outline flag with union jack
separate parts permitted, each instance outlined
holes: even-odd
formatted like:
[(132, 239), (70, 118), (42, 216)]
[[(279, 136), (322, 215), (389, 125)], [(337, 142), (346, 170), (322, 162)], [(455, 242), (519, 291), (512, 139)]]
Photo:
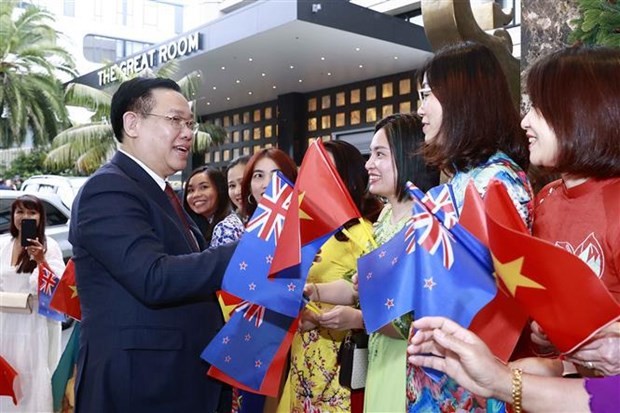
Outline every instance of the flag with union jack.
[(257, 237), (265, 241), (272, 241), (276, 245), (282, 229), (287, 212), (291, 203), (293, 192), (292, 184), (287, 181), (281, 174), (274, 174), (268, 190), (266, 190), (258, 205), (255, 213), (248, 222), (246, 226), (246, 231), (251, 232), (255, 231)]
[(54, 310), (50, 306), (50, 302), (53, 294), (58, 286), (60, 279), (49, 267), (45, 262), (38, 265), (38, 269), (39, 273), (38, 278), (38, 302), (39, 300), (38, 311), (39, 314), (56, 321), (65, 321), (65, 315)]
[(416, 198), (423, 203), (430, 213), (434, 214), (437, 218), (447, 229), (451, 229), (459, 220), (459, 214), (457, 209), (452, 185), (448, 183), (436, 186), (430, 189), (425, 193), (411, 182), (407, 182), (407, 188), (411, 196)]
[(291, 203), (292, 185), (279, 172), (273, 175), (271, 184), (267, 188), (238, 245), (229, 263), (222, 282), (222, 289), (227, 292), (247, 301), (264, 306), (271, 310), (293, 317), (297, 316), (301, 306), (303, 289), (309, 268), (317, 251), (330, 234), (302, 247), (300, 265), (283, 270), (276, 277), (268, 278), (275, 251), (277, 241), (280, 235), (284, 216)]
[(281, 314), (252, 303), (244, 301), (237, 306), (230, 319), (202, 352), (201, 357), (212, 365), (208, 374), (235, 387), (256, 393), (274, 397), (278, 395), (280, 379), (286, 365), (288, 350), (298, 323), (298, 319)]
[(389, 241), (358, 260), (359, 291), (360, 301), (367, 330), (373, 332), (406, 313), (413, 311), (416, 318), (429, 315), (448, 317), (467, 327), (473, 318), (495, 295), (496, 287), (491, 263), (474, 255), (471, 251), (484, 250), (484, 246), (470, 246), (466, 244), (479, 242), (472, 236), (463, 239), (454, 235), (453, 231), (465, 231), (456, 223), (448, 230), (430, 210), (418, 198), (414, 196), (412, 216), (404, 228)]
[(270, 277), (289, 277), (289, 273), (297, 271), (300, 263), (302, 267), (308, 267), (309, 263), (303, 260), (308, 256), (311, 262), (315, 255), (304, 254), (304, 250), (312, 250), (317, 251), (321, 244), (346, 223), (352, 219), (362, 217), (319, 138), (311, 143), (300, 166), (299, 173), (295, 184), (293, 197), (281, 235), (281, 246), (276, 250), (270, 272)]

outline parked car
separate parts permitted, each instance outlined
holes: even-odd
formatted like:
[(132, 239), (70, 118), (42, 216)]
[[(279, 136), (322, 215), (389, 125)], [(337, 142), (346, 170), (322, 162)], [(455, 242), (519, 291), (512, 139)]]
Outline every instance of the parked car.
[[(46, 212), (46, 235), (55, 239), (58, 243), (62, 251), (65, 262), (72, 256), (72, 247), (68, 240), (70, 213), (70, 209), (65, 205), (57, 194), (43, 192), (34, 194), (42, 201)], [(23, 191), (5, 190), (0, 190), (0, 237), (6, 237), (10, 236), (11, 205), (15, 199), (27, 193)]]
[(58, 195), (66, 207), (71, 209), (72, 203), (80, 188), (86, 181), (89, 177), (67, 177), (56, 175), (35, 175), (25, 180), (22, 184), (20, 190), (31, 193), (50, 193)]

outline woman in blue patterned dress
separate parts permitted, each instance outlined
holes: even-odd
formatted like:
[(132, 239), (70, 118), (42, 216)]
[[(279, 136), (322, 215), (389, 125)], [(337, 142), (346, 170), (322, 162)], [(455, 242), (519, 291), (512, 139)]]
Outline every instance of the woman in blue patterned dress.
[[(441, 49), (420, 70), (420, 105), (417, 113), (422, 117), (425, 140), (424, 155), (429, 164), (437, 166), (450, 178), (459, 211), (462, 207), (466, 186), (472, 180), (478, 192), (483, 196), (491, 180), (498, 180), (506, 187), (513, 202), (527, 226), (531, 228), (531, 217), (533, 193), (525, 171), (528, 166), (527, 140), (520, 126), (519, 114), (511, 98), (507, 80), (497, 59), (486, 46), (470, 42), (466, 42)], [(494, 411), (503, 407), (493, 401), (489, 402), (467, 391), (451, 379), (447, 378), (438, 383), (430, 379), (421, 368), (409, 366), (407, 386), (408, 408), (410, 412)]]

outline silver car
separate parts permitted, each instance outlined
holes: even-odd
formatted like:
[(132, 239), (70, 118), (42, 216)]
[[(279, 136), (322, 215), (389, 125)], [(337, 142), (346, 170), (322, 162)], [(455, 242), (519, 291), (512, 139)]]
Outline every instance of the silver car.
[(22, 184), (20, 190), (38, 195), (40, 193), (46, 193), (57, 194), (63, 203), (67, 208), (71, 209), (73, 201), (82, 185), (87, 181), (89, 177), (68, 176), (50, 175), (34, 175), (25, 180)]
[[(72, 256), (72, 247), (68, 240), (70, 213), (70, 209), (64, 204), (59, 196), (53, 193), (41, 193), (29, 193), (40, 199), (43, 203), (46, 213), (46, 235), (55, 239), (58, 243), (62, 251), (65, 262)], [(10, 237), (11, 205), (15, 199), (28, 193), (22, 191), (4, 190), (0, 190), (0, 237)]]

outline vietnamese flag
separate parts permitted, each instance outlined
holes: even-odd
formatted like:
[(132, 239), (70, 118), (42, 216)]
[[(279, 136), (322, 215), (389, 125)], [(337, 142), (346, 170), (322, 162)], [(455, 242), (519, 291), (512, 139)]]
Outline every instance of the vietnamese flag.
[(72, 258), (67, 263), (67, 264), (59, 283), (50, 301), (50, 307), (79, 321), (81, 320), (81, 314), (80, 301), (78, 296), (75, 278), (75, 268)]
[(22, 396), (21, 387), (19, 383), (19, 379), (17, 371), (2, 357), (0, 355), (0, 395), (6, 396), (10, 396), (12, 399), (14, 404), (17, 405)]
[(294, 188), (293, 196), (271, 266), (269, 274), (272, 275), (299, 264), (301, 257), (301, 247), (310, 243), (333, 232), (350, 220), (361, 216), (346, 187), (326, 152), (320, 139), (312, 142), (304, 156)]
[(551, 342), (563, 353), (570, 352), (587, 340), (601, 328), (620, 318), (620, 306), (614, 299), (603, 284), (587, 265), (575, 255), (546, 241), (510, 228), (501, 222), (487, 210), (488, 235), (497, 277), (501, 279), (510, 295), (515, 299), (523, 310), (542, 327)]
[[(520, 307), (515, 305), (512, 297), (508, 293), (501, 280), (497, 280), (498, 288), (495, 296), (474, 318), (469, 327), (473, 331), (487, 344), (495, 356), (504, 361), (508, 361), (513, 352), (527, 321), (527, 315)], [(509, 227), (517, 231), (527, 233), (525, 225), (513, 205), (511, 200), (504, 187), (500, 182), (489, 183), (484, 202), (471, 180), (467, 187), (459, 223), (480, 240), (484, 245), (489, 246), (486, 218), (486, 212)]]
[(223, 290), (217, 290), (216, 294), (222, 313), (225, 322), (228, 322), (234, 311), (240, 303), (244, 301), (243, 299), (238, 297)]

